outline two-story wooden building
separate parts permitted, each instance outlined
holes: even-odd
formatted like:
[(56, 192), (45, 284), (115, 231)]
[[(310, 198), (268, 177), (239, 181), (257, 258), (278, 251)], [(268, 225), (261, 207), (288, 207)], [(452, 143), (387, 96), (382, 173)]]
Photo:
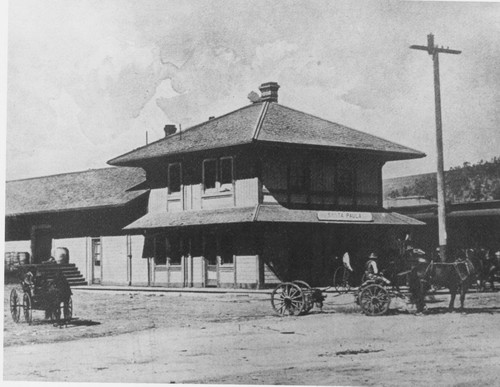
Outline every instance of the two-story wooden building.
[(383, 253), (392, 249), (397, 233), (422, 223), (411, 218), (384, 210), (382, 200), (382, 166), (388, 161), (425, 157), (423, 153), (385, 140), (278, 104), (278, 83), (270, 82), (260, 86), (262, 95), (256, 102), (225, 115), (212, 119), (110, 160), (109, 165), (144, 168), (150, 192), (148, 214), (126, 226), (125, 230), (145, 233), (144, 257), (149, 263), (149, 284), (156, 286), (183, 287), (202, 287), (206, 286), (256, 288), (272, 285), (281, 280), (302, 279), (314, 285), (325, 285), (331, 283), (332, 260), (348, 250), (355, 262), (365, 259), (370, 249)]

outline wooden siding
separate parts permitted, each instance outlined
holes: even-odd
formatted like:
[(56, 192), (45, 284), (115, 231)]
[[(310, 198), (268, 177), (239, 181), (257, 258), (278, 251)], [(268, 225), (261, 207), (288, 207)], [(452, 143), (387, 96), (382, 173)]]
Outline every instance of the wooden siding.
[(184, 286), (184, 274), (182, 270), (182, 266), (180, 265), (173, 265), (175, 266), (170, 266), (168, 270), (168, 282), (169, 286), (174, 287), (180, 287)]
[(126, 236), (110, 236), (101, 238), (102, 244), (102, 285), (113, 284), (126, 285), (128, 284), (127, 271), (127, 243)]
[(201, 200), (202, 194), (202, 189), (201, 182), (200, 184), (192, 185), (190, 186), (191, 190), (192, 198), (191, 207), (190, 209), (196, 210), (200, 210), (202, 207), (202, 198)]
[(281, 283), (281, 281), (280, 280), (270, 268), (268, 265), (269, 264), (264, 264), (264, 285), (275, 285)]
[(155, 189), (151, 189), (150, 193), (149, 198), (148, 212), (152, 213), (165, 212), (167, 209), (167, 188), (157, 188)]
[(166, 207), (168, 212), (178, 212), (183, 210), (183, 203), (180, 197), (173, 198), (169, 197), (167, 201), (167, 203)]
[(31, 256), (31, 241), (29, 240), (24, 240), (22, 241), (6, 241), (4, 247), (4, 251), (7, 252), (29, 252)]
[(166, 187), (167, 175), (167, 169), (158, 164), (156, 168), (148, 170), (148, 180), (151, 187), (148, 209), (150, 213), (157, 213), (166, 211), (173, 212), (187, 210), (214, 209), (236, 207), (246, 207), (258, 204), (259, 200), (259, 181), (255, 166), (255, 157), (245, 154), (216, 154), (205, 157), (220, 160), (229, 157), (233, 157), (233, 183), (230, 191), (223, 191), (219, 181), (220, 175), (217, 181), (217, 187), (206, 193), (203, 189), (203, 162), (206, 158), (198, 157), (182, 160), (172, 160), (172, 162), (182, 162), (182, 183), (180, 195), (170, 196)]
[(206, 210), (223, 208), (234, 207), (234, 200), (232, 192), (231, 194), (225, 194), (203, 195), (202, 198), (202, 208)]
[(196, 287), (201, 287), (205, 286), (205, 261), (203, 257), (193, 257), (193, 286)]
[(228, 266), (224, 265), (223, 266), (219, 266), (219, 283), (221, 287), (234, 287), (235, 282), (235, 278), (234, 267), (233, 265)]
[(259, 183), (258, 178), (250, 178), (244, 179), (236, 180), (235, 185), (235, 200), (236, 206), (243, 207), (251, 206), (257, 204), (259, 200)]
[(258, 284), (258, 256), (236, 256), (236, 280), (238, 284)]
[(142, 257), (143, 253), (144, 241), (144, 236), (140, 235), (131, 235), (132, 257), (132, 285), (137, 286), (143, 286), (148, 285), (148, 259)]
[(153, 286), (168, 286), (168, 272), (165, 264), (160, 266), (156, 266), (154, 272), (153, 282)]
[(53, 239), (53, 248), (62, 247), (66, 247), (69, 252), (69, 262), (74, 263), (84, 277), (87, 282), (91, 281), (88, 262), (87, 255), (87, 242), (86, 237), (78, 237), (80, 238), (75, 238)]

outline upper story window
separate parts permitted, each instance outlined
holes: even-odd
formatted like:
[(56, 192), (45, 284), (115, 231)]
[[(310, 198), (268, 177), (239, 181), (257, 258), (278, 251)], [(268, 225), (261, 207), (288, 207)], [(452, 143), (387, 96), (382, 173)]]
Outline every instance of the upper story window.
[(169, 194), (176, 194), (180, 193), (181, 189), (182, 176), (181, 169), (181, 164), (179, 163), (172, 163), (174, 164), (169, 164), (168, 169), (168, 190)]
[(208, 159), (203, 161), (203, 186), (205, 192), (225, 192), (232, 191), (233, 187), (233, 157), (224, 157), (217, 159)]

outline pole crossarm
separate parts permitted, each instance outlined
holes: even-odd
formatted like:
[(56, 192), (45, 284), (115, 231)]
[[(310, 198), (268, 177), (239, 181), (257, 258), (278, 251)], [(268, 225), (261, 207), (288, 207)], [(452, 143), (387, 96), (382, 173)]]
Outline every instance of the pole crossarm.
[[(457, 50), (454, 50), (447, 48), (435, 46), (432, 50), (432, 52), (442, 53), (455, 54), (461, 54), (461, 51)], [(428, 46), (416, 45), (411, 45), (410, 48), (413, 49), (427, 51), (429, 51), (429, 47)]]

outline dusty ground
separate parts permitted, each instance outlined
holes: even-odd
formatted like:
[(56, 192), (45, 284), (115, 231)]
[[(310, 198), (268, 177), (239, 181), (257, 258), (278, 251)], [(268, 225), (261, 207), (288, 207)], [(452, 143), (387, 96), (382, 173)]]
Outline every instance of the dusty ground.
[[(429, 306), (429, 315), (419, 317), (407, 312), (398, 312), (382, 317), (367, 317), (359, 313), (351, 295), (336, 296), (329, 293), (323, 314), (315, 310), (307, 316), (279, 318), (273, 315), (268, 295), (201, 294), (109, 292), (74, 290), (74, 321), (67, 327), (57, 328), (43, 321), (43, 312), (34, 312), (34, 325), (12, 323), (6, 302), (4, 310), (4, 380), (32, 381), (201, 383), (222, 384), (381, 385), (500, 385), (500, 293), (470, 293), (466, 299), (467, 314), (445, 313), (448, 295), (440, 295)], [(11, 288), (5, 288), (5, 303)]]

